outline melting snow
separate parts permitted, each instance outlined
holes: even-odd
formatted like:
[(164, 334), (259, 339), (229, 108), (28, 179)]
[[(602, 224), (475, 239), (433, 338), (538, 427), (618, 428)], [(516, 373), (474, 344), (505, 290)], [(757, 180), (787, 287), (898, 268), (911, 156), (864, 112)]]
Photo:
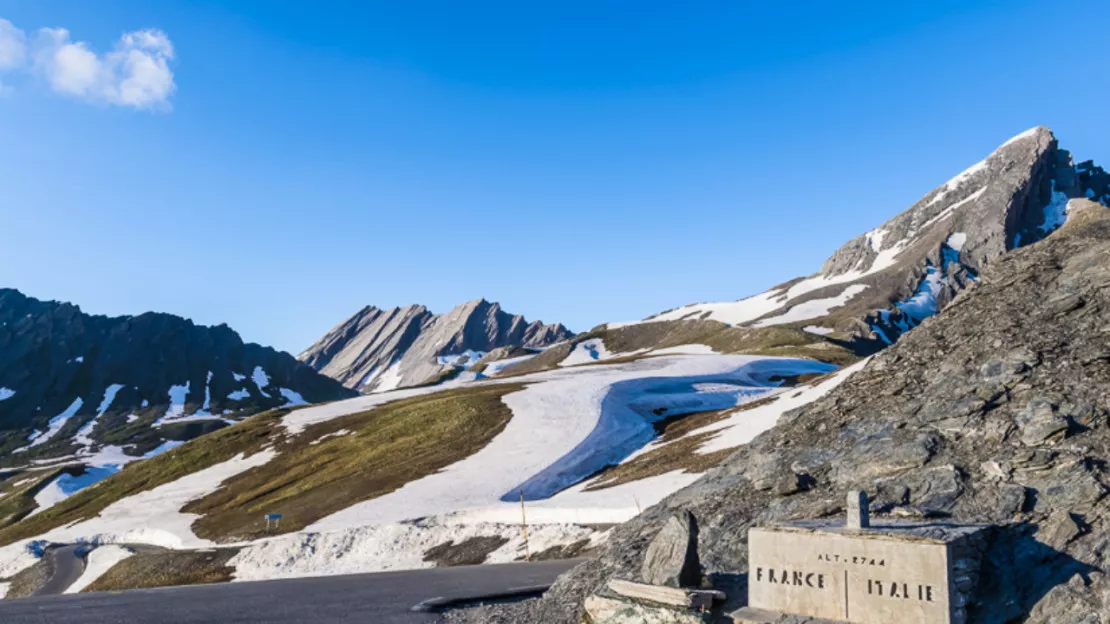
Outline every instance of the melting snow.
[(778, 395), (778, 399), (765, 405), (743, 410), (730, 417), (689, 433), (693, 435), (714, 431), (722, 432), (698, 449), (699, 453), (706, 454), (746, 444), (759, 434), (774, 426), (783, 413), (810, 403), (825, 395), (868, 364), (869, 358), (833, 373), (816, 385), (807, 385), (800, 389), (796, 388), (783, 389)]
[(606, 348), (603, 340), (599, 338), (595, 338), (578, 343), (567, 357), (560, 362), (558, 366), (565, 367), (594, 362), (611, 357), (611, 353)]
[(1043, 211), (1044, 215), (1044, 223), (1038, 228), (1041, 232), (1046, 234), (1055, 230), (1064, 224), (1067, 220), (1067, 207), (1069, 199), (1065, 193), (1056, 191), (1056, 181), (1051, 180), (1052, 189), (1050, 202), (1045, 207)]
[(47, 442), (63, 428), (68, 420), (73, 417), (83, 404), (83, 400), (78, 397), (73, 402), (65, 411), (51, 419), (47, 431), (35, 434), (27, 448), (33, 447)]
[(915, 293), (907, 300), (896, 304), (916, 325), (925, 319), (937, 313), (938, 309), (938, 299), (946, 284), (946, 280), (943, 274), (935, 267), (931, 265), (926, 268), (926, 274), (919, 285)]
[(384, 392), (396, 389), (402, 382), (403, 378), (399, 361), (393, 363), (380, 374), (377, 378), (377, 384), (374, 388), (373, 392)]
[(497, 375), (506, 368), (513, 365), (535, 358), (538, 353), (534, 353), (516, 357), (500, 360), (487, 364), (482, 373), (483, 376), (488, 377)]
[(187, 381), (185, 385), (172, 385), (168, 392), (170, 403), (164, 416), (158, 419), (154, 424), (156, 426), (173, 421), (178, 420), (184, 417), (186, 399), (189, 393), (191, 381)]
[[(298, 533), (253, 543), (240, 551), (228, 564), (236, 568), (235, 580), (239, 581), (362, 573), (389, 570), (429, 568), (436, 564), (424, 558), (425, 552), (435, 546), (451, 542), (458, 544), (477, 537), (499, 537), (508, 541), (486, 558), (485, 563), (508, 563), (524, 556), (524, 542), (518, 507), (517, 524), (476, 523), (462, 524), (436, 519), (425, 519), (418, 522), (359, 527), (348, 530), (322, 533)], [(585, 539), (597, 540), (605, 534), (585, 527), (571, 525), (529, 524), (528, 529), (529, 547), (533, 553), (556, 546), (569, 544)]]
[(120, 562), (132, 556), (134, 552), (120, 546), (109, 545), (97, 547), (86, 556), (85, 569), (81, 576), (63, 593), (72, 594), (81, 592), (114, 566)]
[(755, 323), (753, 327), (765, 327), (780, 324), (796, 322), (827, 315), (832, 309), (844, 305), (851, 299), (868, 288), (868, 284), (853, 284), (844, 289), (839, 295), (832, 297), (812, 300), (797, 304), (781, 315), (761, 320)]
[[(656, 436), (650, 421), (668, 415), (733, 406), (773, 387), (771, 375), (829, 371), (833, 367), (818, 362), (734, 355), (656, 357), (609, 365), (569, 367), (513, 378), (528, 384), (524, 389), (508, 394), (501, 399), (514, 413), (502, 432), (479, 451), (437, 473), (409, 483), (389, 494), (351, 506), (313, 524), (308, 530), (332, 530), (399, 521), (465, 510), (514, 509), (519, 508), (518, 493), (523, 489), (526, 499), (548, 496), (591, 475), (605, 465), (618, 462)], [(285, 425), (294, 434), (307, 425), (368, 408), (368, 404), (412, 396), (413, 392), (398, 392), (386, 396), (366, 397), (298, 410), (284, 417)], [(693, 384), (727, 384), (729, 392), (714, 385), (716, 391), (700, 395)], [(634, 508), (631, 500), (620, 500), (617, 515)], [(660, 498), (673, 490), (657, 492)]]
[[(691, 318), (699, 319), (703, 317), (732, 325), (738, 325), (758, 318), (779, 309), (786, 300), (786, 295), (779, 289), (774, 289), (739, 301), (730, 302), (697, 304), (683, 307), (659, 314), (641, 322), (670, 321)], [(609, 324), (610, 328), (627, 325), (628, 324)]]
[(91, 446), (95, 442), (89, 437), (94, 429), (101, 416), (109, 409), (117, 394), (124, 386), (120, 384), (113, 384), (106, 389), (102, 402), (98, 408), (95, 416), (79, 430), (74, 437), (74, 441), (85, 446)]
[(983, 160), (965, 170), (953, 178), (940, 188), (940, 191), (925, 205), (930, 206), (939, 202), (951, 192), (958, 188), (977, 173), (986, 167), (986, 160)]
[(265, 392), (264, 388), (270, 385), (270, 380), (268, 376), (261, 366), (256, 366), (253, 371), (252, 378), (262, 395), (267, 398), (271, 398), (271, 395)]
[(968, 204), (977, 201), (986, 191), (988, 187), (984, 186), (964, 199), (957, 202), (950, 206), (920, 225), (917, 229), (925, 229), (955, 213), (959, 209)]
[(50, 531), (40, 537), (47, 540), (59, 542), (128, 543), (145, 543), (174, 548), (202, 547), (213, 546), (214, 542), (196, 537), (191, 530), (191, 524), (200, 516), (179, 511), (190, 501), (205, 496), (218, 488), (222, 482), (247, 470), (267, 463), (274, 455), (274, 451), (264, 451), (248, 457), (240, 456), (183, 477), (177, 480), (114, 502), (103, 510), (96, 517)]
[(468, 349), (460, 354), (442, 355), (436, 357), (439, 364), (457, 367), (462, 366), (470, 366), (486, 355), (486, 352), (476, 351)]
[(281, 394), (287, 401), (286, 407), (309, 405), (299, 393), (287, 388), (280, 388), (279, 390)]

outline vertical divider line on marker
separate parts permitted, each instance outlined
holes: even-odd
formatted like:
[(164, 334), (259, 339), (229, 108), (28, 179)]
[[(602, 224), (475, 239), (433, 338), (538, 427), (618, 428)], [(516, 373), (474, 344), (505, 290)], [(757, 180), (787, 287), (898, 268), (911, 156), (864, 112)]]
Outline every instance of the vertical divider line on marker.
[(848, 571), (844, 569), (844, 586), (845, 608), (845, 619), (849, 619), (849, 607), (848, 598), (849, 594), (848, 585)]

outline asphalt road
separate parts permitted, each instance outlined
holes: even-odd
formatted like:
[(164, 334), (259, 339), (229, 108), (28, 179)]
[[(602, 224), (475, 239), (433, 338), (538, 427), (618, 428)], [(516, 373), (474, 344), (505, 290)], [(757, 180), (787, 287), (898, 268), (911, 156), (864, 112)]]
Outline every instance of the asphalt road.
[(437, 621), (437, 614), (411, 611), (413, 606), (433, 598), (461, 598), (508, 591), (516, 588), (548, 585), (560, 574), (575, 565), (578, 561), (547, 561), (543, 562), (474, 566), (356, 575), (239, 583), (39, 597), (0, 601), (0, 623), (13, 624), (205, 623), (291, 623), (295, 622), (385, 624), (404, 624)]
[(53, 575), (44, 585), (34, 592), (33, 596), (46, 596), (60, 594), (78, 580), (84, 571), (84, 561), (78, 554), (79, 545), (69, 545), (47, 550), (44, 556), (48, 558)]

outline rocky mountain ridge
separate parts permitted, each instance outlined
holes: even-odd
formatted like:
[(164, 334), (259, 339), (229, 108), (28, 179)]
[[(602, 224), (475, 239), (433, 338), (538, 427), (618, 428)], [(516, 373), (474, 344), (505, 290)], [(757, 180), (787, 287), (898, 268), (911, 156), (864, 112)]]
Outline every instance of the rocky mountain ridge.
[(123, 445), (138, 456), (168, 441), (188, 439), (267, 409), (349, 397), (355, 394), (297, 361), (291, 355), (241, 340), (237, 333), (225, 325), (206, 327), (173, 315), (150, 312), (136, 316), (113, 317), (89, 315), (73, 304), (38, 300), (11, 289), (0, 289), (0, 461), (32, 461), (44, 458), (91, 454), (104, 445)]
[(817, 274), (790, 281), (742, 301), (686, 305), (634, 323), (609, 324), (609, 330), (640, 324), (684, 320), (716, 320), (733, 326), (756, 328), (789, 326), (863, 346), (863, 350), (876, 351), (933, 314), (978, 279), (979, 273), (1008, 250), (1041, 240), (1065, 222), (1067, 200), (1084, 197), (1110, 206), (1110, 174), (1088, 160), (1074, 165), (1071, 154), (1060, 148), (1050, 129), (1038, 126), (1009, 139), (987, 157), (929, 193), (905, 211), (880, 226), (847, 242), (826, 261)]
[(319, 372), (361, 392), (377, 392), (438, 381), (473, 365), (490, 351), (507, 347), (542, 348), (570, 338), (575, 335), (561, 324), (548, 325), (539, 321), (527, 322), (523, 316), (505, 313), (498, 303), (478, 299), (457, 306), (445, 314), (435, 315), (424, 306), (413, 305), (387, 310), (367, 306), (337, 326), (297, 357)]
[(922, 323), (825, 396), (786, 415), (777, 424), (694, 483), (614, 531), (606, 553), (561, 578), (542, 600), (457, 614), (450, 620), (488, 623), (579, 622), (581, 602), (610, 578), (637, 578), (649, 543), (676, 511), (691, 511), (698, 520), (701, 560), (710, 581), (730, 596), (724, 612), (745, 604), (747, 592), (747, 528), (790, 520), (841, 516), (846, 490), (861, 489), (872, 494), (871, 514), (879, 518), (913, 518), (995, 525), (969, 615), (971, 622), (1105, 623), (1110, 612), (1110, 526), (1110, 477), (1104, 461), (1110, 454), (1110, 221), (1110, 211), (1089, 200), (1071, 200), (1069, 221), (1045, 240), (1003, 254), (986, 266), (976, 285), (961, 294), (942, 313)]

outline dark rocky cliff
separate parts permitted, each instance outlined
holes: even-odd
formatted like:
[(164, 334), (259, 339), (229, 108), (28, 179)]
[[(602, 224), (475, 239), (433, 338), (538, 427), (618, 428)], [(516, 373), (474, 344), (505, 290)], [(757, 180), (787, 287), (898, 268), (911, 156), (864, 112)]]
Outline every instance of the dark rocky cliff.
[[(18, 455), (21, 461), (70, 453), (80, 445), (72, 440), (75, 433), (99, 415), (97, 422), (86, 434), (94, 443), (133, 444), (137, 454), (167, 439), (183, 439), (267, 409), (290, 405), (300, 401), (315, 402), (344, 398), (355, 394), (283, 352), (242, 341), (238, 334), (227, 326), (205, 327), (173, 315), (153, 313), (122, 317), (90, 316), (73, 304), (37, 300), (10, 289), (0, 289), (0, 398), (0, 441), (0, 461), (27, 444), (33, 432), (50, 433), (52, 418), (56, 429), (46, 438)], [(174, 401), (170, 393), (175, 389), (181, 407), (166, 417)]]

